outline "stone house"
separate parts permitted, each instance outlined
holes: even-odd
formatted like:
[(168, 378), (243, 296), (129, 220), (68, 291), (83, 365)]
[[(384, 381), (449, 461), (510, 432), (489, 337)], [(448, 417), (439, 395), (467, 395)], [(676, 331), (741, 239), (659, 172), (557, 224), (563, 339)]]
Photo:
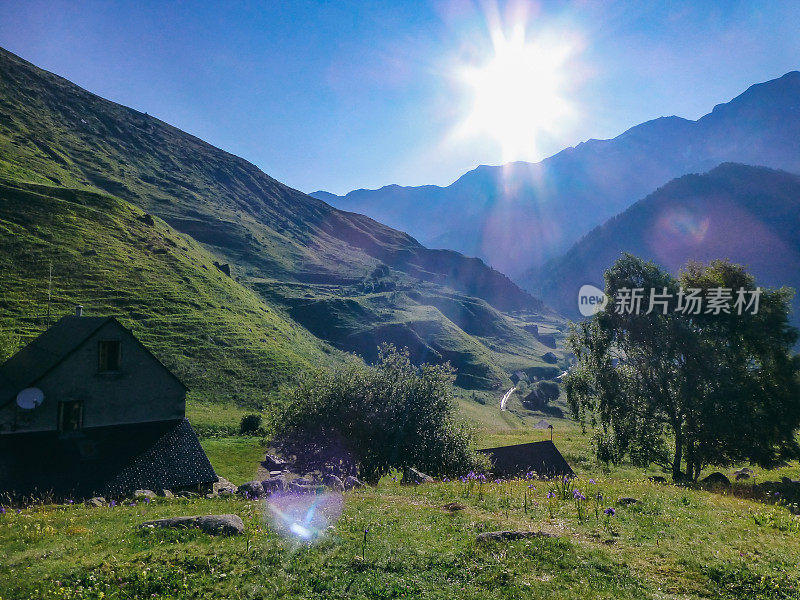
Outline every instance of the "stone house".
[(79, 306), (75, 316), (65, 316), (0, 366), (0, 493), (15, 495), (52, 493), (57, 496), (124, 495), (138, 489), (180, 489), (207, 486), (217, 481), (217, 477), (185, 415), (186, 386), (113, 317), (86, 317)]

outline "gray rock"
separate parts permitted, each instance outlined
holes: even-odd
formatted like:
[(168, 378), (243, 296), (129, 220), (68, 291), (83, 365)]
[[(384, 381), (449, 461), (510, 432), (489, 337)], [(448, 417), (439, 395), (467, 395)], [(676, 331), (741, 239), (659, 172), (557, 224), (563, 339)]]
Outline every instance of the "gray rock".
[(286, 482), (285, 478), (278, 476), (280, 477), (272, 477), (269, 479), (262, 481), (262, 486), (265, 495), (271, 495), (269, 494), (284, 492), (286, 489)]
[(638, 499), (630, 497), (621, 497), (617, 499), (617, 504), (620, 505), (627, 506), (638, 503)]
[(290, 493), (297, 494), (315, 494), (324, 492), (324, 486), (317, 485), (313, 484), (303, 483), (298, 483), (297, 481), (293, 481), (288, 483), (287, 489)]
[(702, 483), (708, 486), (712, 486), (731, 487), (731, 482), (725, 475), (720, 472), (714, 472), (702, 479)]
[(164, 498), (171, 499), (175, 497), (175, 496), (172, 491), (167, 489), (162, 489), (160, 495), (164, 497)]
[(494, 531), (479, 534), (476, 539), (477, 542), (507, 541), (511, 541), (523, 539), (538, 538), (555, 538), (556, 536), (547, 532), (537, 531)]
[(86, 505), (92, 507), (99, 507), (106, 506), (107, 502), (105, 498), (98, 496), (99, 497), (94, 497), (86, 501)]
[(432, 477), (414, 468), (406, 468), (404, 471), (401, 483), (408, 485), (419, 485), (425, 483), (431, 483), (434, 481)]
[(152, 500), (156, 498), (157, 494), (151, 490), (143, 489), (139, 489), (134, 492), (134, 499), (139, 500), (147, 499)]
[(281, 471), (285, 469), (287, 465), (287, 462), (274, 455), (267, 453), (263, 462), (263, 466), (272, 471)]
[(235, 494), (237, 490), (236, 486), (226, 479), (218, 476), (218, 481), (212, 485), (214, 494), (221, 495), (228, 495)]
[(339, 492), (343, 492), (345, 489), (344, 483), (337, 475), (329, 474), (324, 477), (324, 485), (333, 490)]
[(238, 515), (232, 514), (224, 514), (222, 515), (188, 516), (163, 519), (145, 522), (141, 526), (141, 528), (197, 528), (206, 533), (212, 535), (239, 535), (244, 533), (244, 525), (242, 520)]
[(347, 476), (344, 481), (344, 486), (346, 490), (356, 489), (359, 488), (364, 487), (364, 484), (357, 478), (353, 476)]
[(238, 494), (247, 498), (254, 499), (259, 499), (264, 497), (264, 489), (261, 481), (254, 480), (240, 485), (237, 489)]
[(738, 481), (746, 480), (751, 478), (751, 474), (744, 472), (736, 472), (735, 475), (735, 480)]

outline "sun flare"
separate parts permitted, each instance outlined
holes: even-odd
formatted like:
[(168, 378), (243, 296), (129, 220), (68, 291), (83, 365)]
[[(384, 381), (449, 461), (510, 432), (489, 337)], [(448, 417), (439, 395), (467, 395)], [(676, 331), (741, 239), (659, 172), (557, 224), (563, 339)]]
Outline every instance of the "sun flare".
[(518, 29), (508, 38), (501, 32), (493, 32), (493, 55), (481, 64), (460, 68), (459, 78), (466, 88), (471, 100), (471, 110), (461, 125), (460, 133), (465, 136), (486, 136), (496, 141), (501, 148), (503, 162), (537, 158), (537, 142), (543, 136), (556, 134), (575, 111), (565, 95), (568, 60), (573, 52), (570, 44), (553, 40), (527, 40), (523, 29)]

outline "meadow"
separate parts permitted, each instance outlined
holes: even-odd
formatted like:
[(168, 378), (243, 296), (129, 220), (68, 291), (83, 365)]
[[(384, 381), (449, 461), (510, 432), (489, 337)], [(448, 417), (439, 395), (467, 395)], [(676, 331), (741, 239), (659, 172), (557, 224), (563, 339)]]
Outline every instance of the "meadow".
[[(760, 503), (750, 497), (751, 483), (741, 482), (728, 492), (651, 483), (648, 472), (628, 465), (605, 469), (592, 458), (588, 435), (568, 420), (552, 419), (555, 441), (579, 476), (565, 488), (557, 482), (520, 479), (509, 481), (473, 478), (410, 487), (401, 485), (395, 472), (375, 486), (345, 493), (341, 515), (333, 514), (312, 544), (281, 533), (265, 503), (237, 498), (155, 500), (151, 502), (123, 502), (108, 508), (90, 508), (83, 505), (37, 505), (18, 510), (8, 506), (0, 517), (0, 596), (1, 600), (177, 598), (688, 598), (800, 598), (800, 519), (779, 504)], [(201, 440), (218, 473), (238, 484), (251, 478), (267, 443), (260, 437), (219, 435)], [(481, 446), (547, 439), (550, 432), (530, 429), (539, 415), (527, 413), (515, 400), (503, 414), (494, 405), (473, 403), (473, 412), (482, 414)], [(195, 530), (139, 530), (142, 521), (169, 516), (236, 512), (245, 521), (246, 535), (228, 538), (212, 537)], [(188, 409), (190, 418), (216, 424), (222, 432), (233, 428), (243, 411), (193, 402)], [(479, 533), (498, 530), (538, 531), (549, 535), (513, 541), (477, 542)], [(755, 471), (755, 482), (797, 476), (797, 463), (776, 471)], [(617, 502), (621, 496), (639, 500), (628, 506)]]

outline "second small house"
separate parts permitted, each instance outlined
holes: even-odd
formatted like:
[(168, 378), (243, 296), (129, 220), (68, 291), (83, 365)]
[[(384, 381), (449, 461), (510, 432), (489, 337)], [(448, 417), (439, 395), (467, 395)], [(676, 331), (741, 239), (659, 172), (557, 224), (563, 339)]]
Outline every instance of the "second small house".
[(202, 489), (219, 480), (185, 416), (186, 386), (113, 317), (86, 317), (79, 306), (74, 316), (65, 316), (0, 366), (0, 494), (84, 497), (92, 495), (126, 495), (138, 489), (163, 490)]

